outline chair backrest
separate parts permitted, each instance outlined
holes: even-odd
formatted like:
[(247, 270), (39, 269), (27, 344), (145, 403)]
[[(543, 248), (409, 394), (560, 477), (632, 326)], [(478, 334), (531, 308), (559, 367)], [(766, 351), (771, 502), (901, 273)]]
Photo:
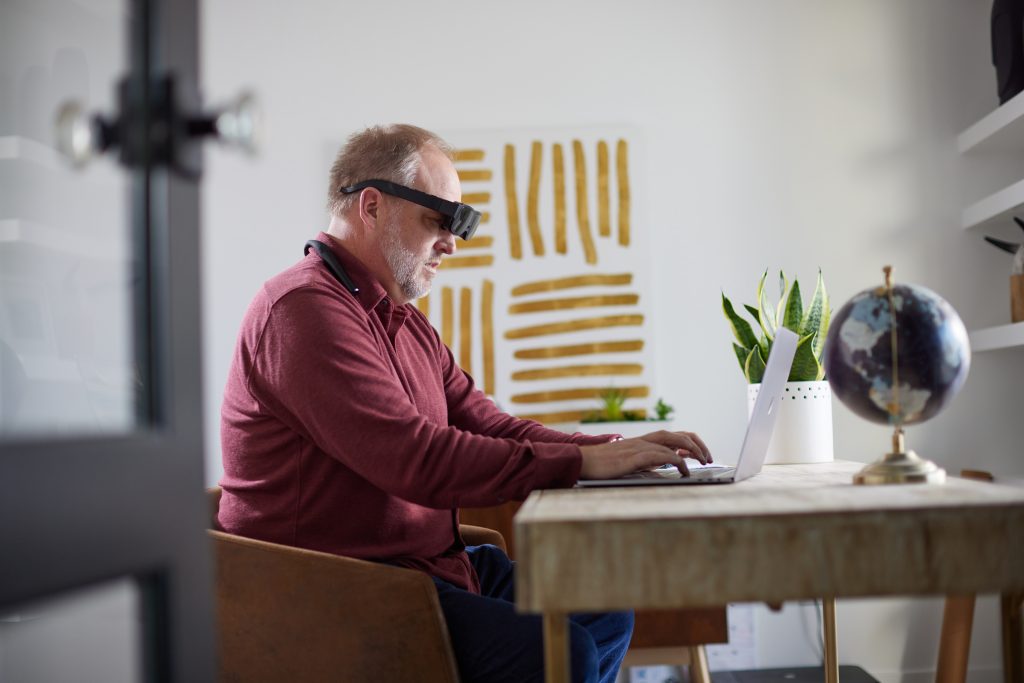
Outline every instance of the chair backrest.
[(330, 680), (340, 683), (361, 683), (367, 680), (416, 680), (425, 683), (458, 683), (457, 668), (434, 584), (430, 578), (421, 572), (236, 536), (222, 531), (217, 521), (221, 491), (219, 486), (207, 490), (211, 516), (211, 536), (216, 560), (216, 592), (221, 680), (257, 683), (284, 681), (295, 683)]

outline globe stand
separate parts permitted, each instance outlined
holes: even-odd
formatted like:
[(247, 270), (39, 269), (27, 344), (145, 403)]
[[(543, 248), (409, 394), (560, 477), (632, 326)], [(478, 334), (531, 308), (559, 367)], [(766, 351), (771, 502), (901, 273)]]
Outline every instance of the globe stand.
[(934, 463), (921, 458), (913, 450), (907, 451), (904, 444), (904, 434), (901, 428), (897, 428), (893, 436), (893, 452), (888, 453), (881, 459), (867, 466), (855, 475), (853, 480), (854, 484), (866, 485), (889, 484), (922, 483), (943, 484), (946, 479), (946, 472)]

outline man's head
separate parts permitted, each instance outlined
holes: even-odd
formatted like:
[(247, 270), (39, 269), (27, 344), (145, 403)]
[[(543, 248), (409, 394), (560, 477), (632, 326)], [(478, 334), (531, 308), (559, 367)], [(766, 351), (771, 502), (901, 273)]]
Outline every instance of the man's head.
[(402, 304), (425, 295), (429, 291), (442, 257), (455, 252), (455, 235), (442, 227), (445, 216), (435, 210), (369, 186), (346, 194), (342, 190), (367, 180), (385, 180), (454, 202), (461, 198), (461, 187), (451, 159), (452, 148), (435, 134), (409, 124), (373, 127), (351, 136), (336, 158), (330, 173), (328, 205), (332, 218), (329, 234), (337, 238), (358, 257), (378, 278), (396, 303)]

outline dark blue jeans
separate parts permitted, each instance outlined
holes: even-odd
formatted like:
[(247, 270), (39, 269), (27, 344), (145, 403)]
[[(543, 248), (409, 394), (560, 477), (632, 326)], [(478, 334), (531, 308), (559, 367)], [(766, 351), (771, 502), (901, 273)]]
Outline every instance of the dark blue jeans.
[[(542, 682), (544, 678), (541, 616), (516, 613), (514, 605), (514, 564), (497, 546), (469, 546), (466, 551), (479, 577), (482, 595), (473, 594), (434, 577), (443, 612), (445, 616), (461, 678), (464, 683), (513, 683)], [(632, 634), (633, 612), (609, 613), (572, 615), (569, 624), (572, 680), (576, 683), (614, 683)]]

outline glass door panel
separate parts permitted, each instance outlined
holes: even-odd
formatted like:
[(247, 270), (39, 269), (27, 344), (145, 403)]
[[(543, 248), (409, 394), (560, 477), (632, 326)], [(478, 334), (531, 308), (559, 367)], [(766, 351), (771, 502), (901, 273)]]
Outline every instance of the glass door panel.
[(16, 610), (0, 614), (0, 681), (7, 683), (32, 683), (68, 681), (87, 683), (135, 682), (143, 680), (142, 636), (143, 628), (142, 601), (138, 585), (134, 580), (125, 578), (22, 605)]
[(128, 432), (135, 427), (143, 377), (134, 344), (133, 303), (139, 278), (133, 263), (130, 204), (131, 177), (118, 165), (116, 156), (103, 156), (78, 171), (55, 151), (54, 116), (63, 102), (76, 99), (88, 111), (116, 111), (116, 84), (127, 71), (129, 10), (126, 0), (6, 0), (0, 4), (0, 438)]

